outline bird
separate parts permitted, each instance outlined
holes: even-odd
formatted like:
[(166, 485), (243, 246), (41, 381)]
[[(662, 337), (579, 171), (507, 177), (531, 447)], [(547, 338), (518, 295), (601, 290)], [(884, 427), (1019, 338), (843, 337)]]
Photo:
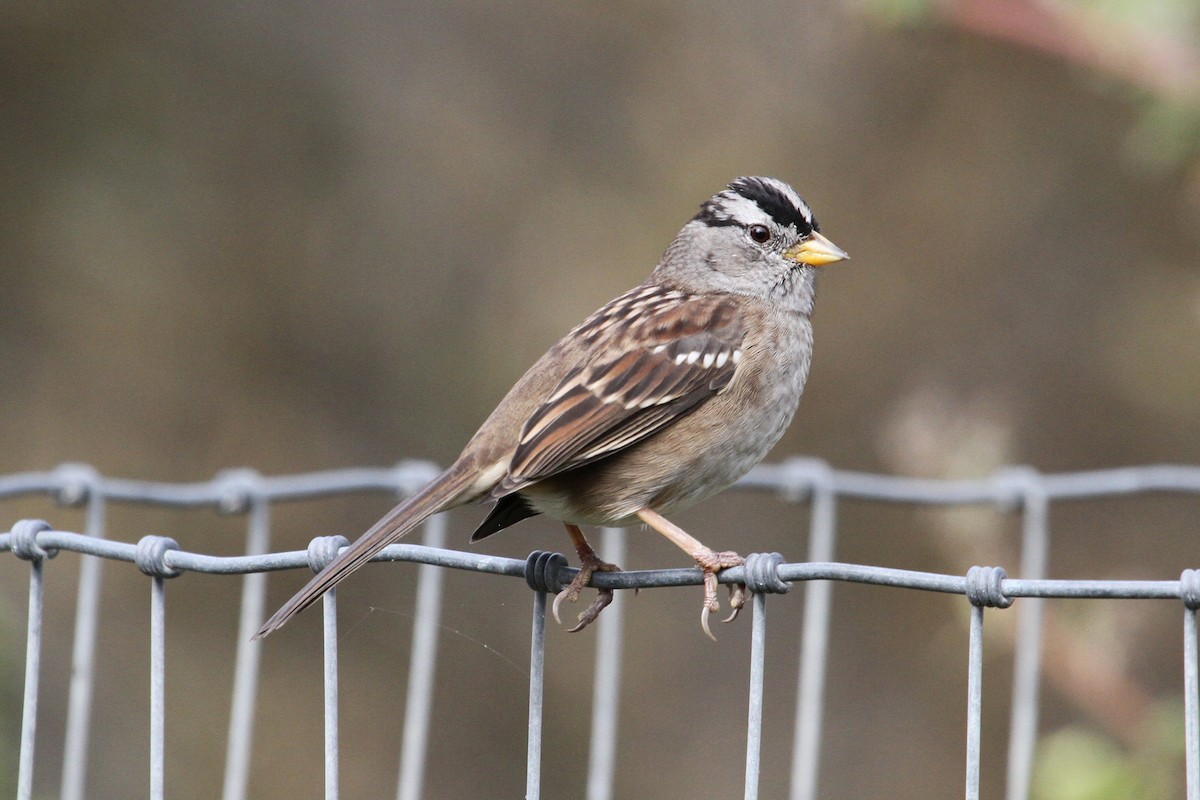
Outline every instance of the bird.
[[(649, 526), (685, 551), (705, 574), (701, 627), (713, 639), (708, 616), (718, 610), (717, 573), (744, 561), (735, 551), (714, 551), (666, 518), (732, 485), (766, 456), (788, 428), (799, 404), (811, 363), (813, 309), (817, 271), (850, 256), (821, 233), (810, 206), (788, 183), (770, 177), (739, 177), (706, 201), (672, 241), (646, 281), (601, 307), (552, 346), (514, 385), (447, 469), (400, 503), (339, 554), (262, 625), (255, 638), (268, 636), (381, 551), (434, 514), (469, 503), (492, 502), (493, 506), (470, 540), (476, 542), (528, 517), (543, 514), (563, 522), (582, 564), (573, 581), (557, 595), (552, 609), (557, 619), (560, 602), (577, 600), (595, 572), (619, 570), (596, 555), (579, 526)], [(571, 631), (588, 626), (612, 600), (613, 591), (602, 589)], [(729, 587), (733, 618), (745, 599), (744, 587)]]

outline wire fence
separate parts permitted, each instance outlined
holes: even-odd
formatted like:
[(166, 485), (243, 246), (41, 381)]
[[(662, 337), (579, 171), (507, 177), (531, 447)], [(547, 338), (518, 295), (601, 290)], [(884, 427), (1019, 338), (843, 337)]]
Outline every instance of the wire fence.
[[(833, 583), (849, 582), (962, 595), (970, 605), (965, 783), (965, 798), (979, 798), (984, 619), (987, 609), (1004, 609), (1019, 598), (1006, 783), (1008, 800), (1025, 800), (1029, 794), (1037, 730), (1044, 598), (1164, 599), (1182, 603), (1186, 798), (1200, 800), (1200, 706), (1196, 611), (1200, 604), (1200, 572), (1185, 568), (1176, 580), (1047, 580), (1049, 506), (1058, 501), (1160, 492), (1200, 495), (1200, 466), (1153, 466), (1051, 475), (1014, 467), (982, 480), (920, 480), (835, 470), (819, 460), (796, 459), (755, 469), (737, 487), (773, 491), (790, 502), (808, 501), (811, 515), (808, 561), (788, 564), (777, 554), (750, 554), (745, 565), (721, 572), (719, 581), (745, 583), (752, 592), (744, 790), (746, 800), (759, 797), (768, 598), (803, 582), (805, 599), (790, 790), (791, 800), (812, 800), (817, 794)], [(239, 630), (224, 774), (224, 800), (243, 800), (248, 791), (262, 642), (250, 640), (266, 613), (266, 573), (277, 570), (322, 568), (347, 541), (341, 537), (317, 537), (305, 551), (270, 552), (270, 508), (276, 504), (363, 491), (409, 494), (438, 472), (431, 464), (406, 461), (391, 469), (354, 469), (275, 477), (235, 469), (204, 483), (174, 484), (109, 478), (84, 465), (65, 465), (53, 471), (0, 476), (0, 499), (50, 495), (62, 504), (87, 508), (84, 532), (58, 531), (42, 520), (21, 520), (0, 536), (0, 547), (29, 563), (30, 575), (24, 687), (17, 782), (18, 800), (34, 797), (35, 742), (43, 645), (44, 577), (48, 560), (61, 550), (81, 554), (62, 764), (61, 798), (79, 800), (88, 796), (87, 767), (95, 679), (102, 565), (107, 561), (131, 562), (151, 580), (149, 797), (165, 797), (166, 594), (169, 579), (190, 572), (242, 576)], [(395, 544), (375, 560), (416, 562), (420, 567), (396, 797), (402, 800), (421, 798), (426, 767), (445, 568), (518, 578), (532, 589), (526, 798), (541, 798), (546, 596), (565, 586), (577, 572), (560, 553), (534, 552), (525, 560), (446, 550), (444, 517), (435, 517), (424, 526), (424, 544)], [(938, 506), (993, 505), (1020, 513), (1022, 520), (1021, 578), (1008, 578), (1003, 568), (977, 566), (962, 576), (836, 563), (837, 503), (845, 498)], [(213, 509), (247, 516), (245, 554), (229, 557), (184, 551), (170, 537), (147, 536), (132, 544), (107, 537), (105, 509), (110, 502)], [(587, 800), (614, 797), (624, 621), (617, 601), (599, 618), (587, 783)], [(339, 647), (336, 591), (323, 598), (325, 799), (339, 795), (338, 664)], [(641, 589), (702, 584), (697, 568), (596, 573), (592, 585), (612, 589)], [(607, 529), (599, 551), (619, 564), (624, 554), (623, 531)]]

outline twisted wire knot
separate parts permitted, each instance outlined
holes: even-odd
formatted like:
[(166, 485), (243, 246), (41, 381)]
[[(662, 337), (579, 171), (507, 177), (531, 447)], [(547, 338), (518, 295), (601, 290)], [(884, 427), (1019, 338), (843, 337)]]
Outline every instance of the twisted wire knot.
[(223, 471), (216, 476), (215, 480), (217, 495), (217, 510), (223, 514), (235, 514), (247, 512), (254, 501), (261, 495), (262, 477), (256, 470), (241, 468)]
[(1007, 578), (1007, 572), (1001, 567), (990, 567), (974, 566), (969, 569), (966, 578), (966, 594), (970, 602), (976, 606), (999, 608), (1006, 608), (1012, 605), (1013, 599), (1006, 596), (1002, 590), (1002, 581)]
[(10, 546), (13, 553), (23, 560), (36, 561), (52, 558), (59, 552), (54, 548), (43, 548), (36, 540), (37, 534), (46, 531), (53, 530), (48, 522), (38, 519), (23, 519), (13, 525), (10, 534)]
[(136, 545), (134, 563), (141, 572), (151, 577), (172, 578), (181, 575), (180, 571), (166, 564), (166, 555), (168, 551), (181, 549), (174, 539), (168, 537), (148, 535), (141, 538)]
[(318, 573), (328, 566), (338, 554), (341, 548), (350, 545), (349, 540), (344, 536), (338, 535), (316, 537), (310, 541), (307, 550), (308, 564), (314, 573)]
[(58, 485), (55, 491), (55, 501), (64, 507), (77, 507), (83, 505), (92, 495), (99, 480), (99, 473), (90, 465), (79, 463), (65, 463), (56, 468), (54, 472), (54, 479)]
[(525, 565), (525, 578), (529, 587), (535, 591), (551, 593), (557, 593), (563, 588), (564, 584), (559, 577), (560, 570), (568, 565), (567, 558), (561, 553), (535, 550), (527, 557)]
[(1200, 609), (1200, 571), (1191, 569), (1184, 569), (1180, 578), (1180, 589), (1181, 599), (1187, 609), (1194, 611)]
[(783, 580), (779, 575), (779, 566), (786, 562), (780, 553), (771, 553), (751, 553), (745, 557), (745, 562), (743, 566), (745, 582), (748, 591), (756, 594), (775, 593), (781, 594), (790, 591), (791, 583)]

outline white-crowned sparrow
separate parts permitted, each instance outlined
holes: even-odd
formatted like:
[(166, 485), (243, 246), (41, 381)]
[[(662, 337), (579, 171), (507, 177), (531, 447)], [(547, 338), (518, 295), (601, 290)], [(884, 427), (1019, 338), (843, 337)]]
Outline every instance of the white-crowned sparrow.
[[(495, 506), (471, 539), (477, 540), (541, 512), (565, 522), (584, 566), (574, 582), (555, 600), (576, 599), (595, 569), (616, 569), (596, 557), (577, 526), (647, 524), (685, 550), (706, 573), (702, 626), (717, 607), (715, 573), (742, 561), (735, 553), (716, 553), (662, 517), (728, 487), (764, 457), (789, 426), (803, 389), (811, 358), (815, 268), (847, 258), (847, 254), (820, 234), (809, 206), (788, 184), (767, 177), (742, 177), (708, 200), (678, 234), (646, 282), (600, 308), (541, 357), (509, 392), (447, 470), (396, 507), (331, 562), (262, 626), (258, 637), (271, 633), (380, 551), (435, 513), (470, 502), (495, 501)], [(612, 599), (610, 589), (579, 617), (583, 628)]]

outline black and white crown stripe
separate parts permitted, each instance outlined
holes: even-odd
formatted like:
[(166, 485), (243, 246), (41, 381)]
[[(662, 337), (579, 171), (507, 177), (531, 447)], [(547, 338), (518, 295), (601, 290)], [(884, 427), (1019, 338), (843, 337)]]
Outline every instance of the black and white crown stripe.
[(747, 225), (762, 221), (764, 214), (780, 226), (794, 226), (802, 237), (820, 229), (809, 206), (791, 186), (772, 178), (744, 177), (735, 180), (729, 184), (728, 189), (719, 193), (703, 204), (695, 220), (711, 226)]

